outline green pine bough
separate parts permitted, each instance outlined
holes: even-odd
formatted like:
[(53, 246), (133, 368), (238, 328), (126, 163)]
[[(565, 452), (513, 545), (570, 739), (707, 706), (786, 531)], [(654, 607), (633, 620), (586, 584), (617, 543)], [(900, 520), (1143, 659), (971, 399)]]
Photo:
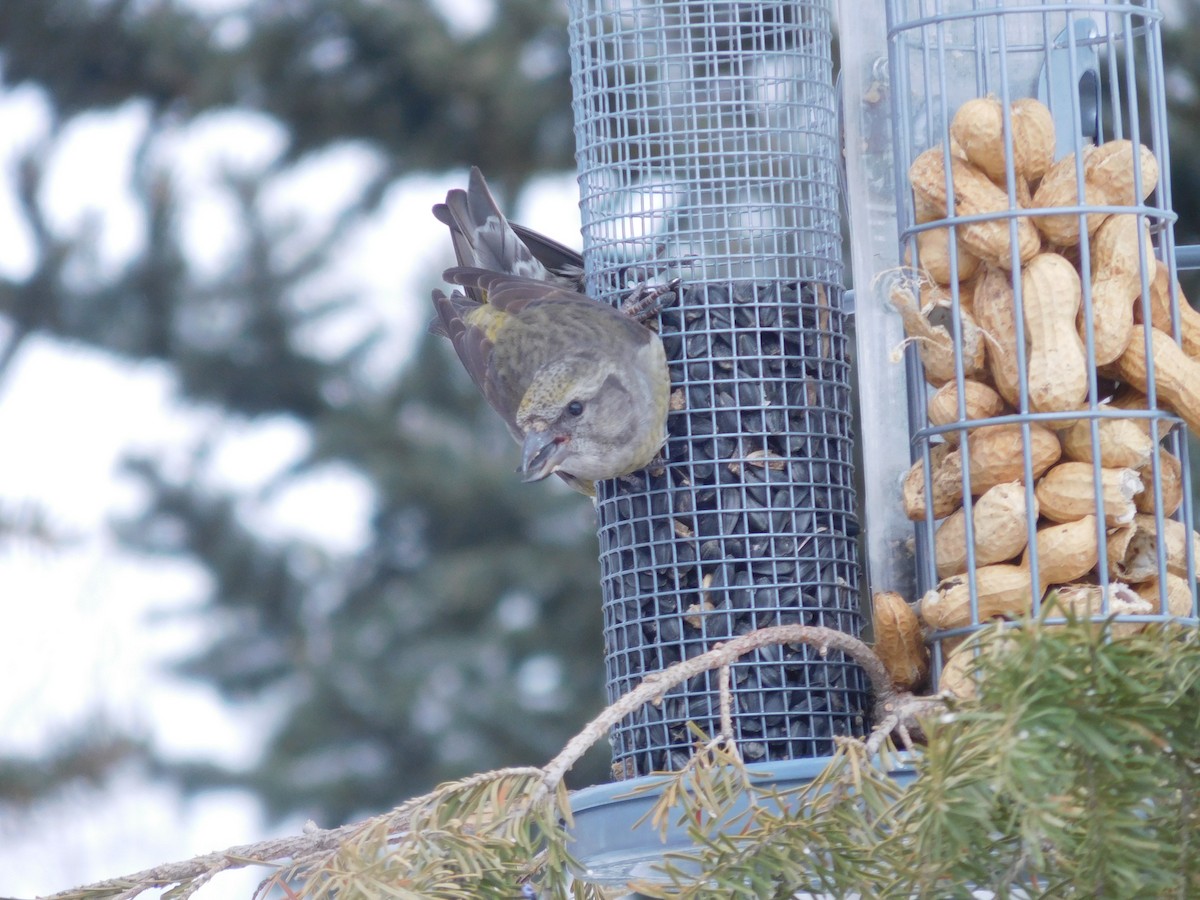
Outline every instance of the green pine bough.
[[(1064, 625), (1028, 627), (1029, 621), (999, 625), (976, 634), (977, 691), (972, 699), (914, 698), (879, 680), (880, 665), (863, 645), (837, 632), (794, 625), (752, 633), (652, 677), (604, 712), (548, 766), (498, 770), (447, 784), (368, 821), (225, 851), (57, 894), (51, 900), (131, 898), (154, 887), (171, 887), (164, 897), (187, 898), (222, 871), (252, 865), (272, 867), (257, 896), (331, 900), (335, 898), (604, 898), (613, 892), (572, 876), (569, 798), (561, 778), (574, 760), (632, 707), (659, 699), (697, 666), (722, 669), (757, 645), (800, 640), (845, 651), (864, 664), (875, 690), (877, 718), (888, 725), (865, 740), (845, 739), (819, 778), (783, 797), (750, 778), (733, 742), (698, 734), (692, 764), (659, 783), (652, 824), (687, 823), (696, 850), (664, 857), (657, 882), (631, 885), (647, 897), (791, 898), (799, 892), (865, 898), (968, 898), (981, 889), (1000, 897), (1186, 898), (1200, 896), (1200, 631), (1167, 625), (1114, 637), (1107, 627), (1071, 619)], [(892, 727), (906, 725), (926, 742), (908, 761), (918, 776), (904, 787), (888, 776)], [(749, 806), (730, 821), (729, 813), (746, 798)]]

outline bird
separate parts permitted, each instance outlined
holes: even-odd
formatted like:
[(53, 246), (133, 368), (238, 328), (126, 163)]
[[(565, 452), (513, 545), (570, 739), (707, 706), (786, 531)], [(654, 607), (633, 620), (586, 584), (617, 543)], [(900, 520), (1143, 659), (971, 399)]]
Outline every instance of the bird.
[(520, 471), (524, 481), (537, 481), (554, 473), (580, 492), (595, 496), (595, 481), (628, 475), (650, 464), (665, 444), (670, 385), (665, 351), (657, 334), (634, 317), (581, 293), (582, 260), (577, 253), (524, 228), (518, 231), (504, 218), (477, 167), (472, 169), (467, 190), (451, 189), (444, 204), (434, 206), (434, 216), (449, 227), (458, 265), (445, 270), (444, 279), (462, 290), (432, 292), (435, 316), (429, 330), (449, 339), (465, 369), (522, 448)]

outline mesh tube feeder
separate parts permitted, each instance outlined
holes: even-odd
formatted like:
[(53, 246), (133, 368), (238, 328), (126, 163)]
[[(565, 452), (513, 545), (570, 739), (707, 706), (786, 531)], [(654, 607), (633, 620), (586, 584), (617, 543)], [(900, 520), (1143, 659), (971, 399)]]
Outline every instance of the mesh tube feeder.
[[(641, 475), (599, 485), (598, 509), (607, 691), (612, 701), (654, 673), (755, 629), (782, 624), (823, 625), (857, 636), (861, 629), (848, 353), (842, 283), (839, 141), (832, 57), (831, 2), (634, 2), (571, 0), (570, 36), (579, 177), (588, 293), (618, 303), (633, 282), (679, 278), (678, 300), (658, 316), (674, 385), (665, 459)], [(839, 652), (789, 645), (764, 648), (731, 667), (731, 736), (746, 763), (765, 765), (782, 782), (814, 775), (813, 760), (832, 753), (836, 736), (865, 733), (867, 700), (862, 671)], [(609, 853), (612, 872), (627, 871), (642, 851), (662, 853), (656, 838), (629, 835), (639, 813), (612, 800), (646, 775), (685, 767), (702, 732), (712, 738), (721, 733), (719, 674), (711, 670), (629, 716), (611, 731), (614, 784), (578, 794), (573, 804), (583, 860)]]
[[(665, 459), (641, 479), (605, 484), (598, 502), (608, 693), (614, 700), (647, 675), (755, 628), (790, 623), (827, 625), (857, 635), (859, 628), (847, 348), (840, 305), (842, 276), (838, 160), (829, 3), (668, 2), (632, 4), (594, 0), (571, 4), (571, 44), (584, 243), (589, 293), (617, 301), (633, 280), (681, 278), (680, 299), (659, 316), (675, 389)], [(733, 666), (733, 729), (742, 757), (751, 763), (819, 756), (831, 752), (835, 735), (863, 732), (865, 703), (861, 675), (853, 663), (804, 647), (772, 647)], [(717, 673), (712, 671), (621, 723), (611, 737), (616, 778), (683, 767), (696, 740), (689, 721), (713, 737), (719, 730)]]

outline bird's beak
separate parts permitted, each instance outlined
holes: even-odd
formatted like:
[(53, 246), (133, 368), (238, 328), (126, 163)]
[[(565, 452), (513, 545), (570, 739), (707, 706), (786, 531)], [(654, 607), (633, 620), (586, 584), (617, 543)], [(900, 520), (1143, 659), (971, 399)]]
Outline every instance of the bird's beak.
[(524, 474), (523, 481), (528, 482), (544, 479), (555, 471), (566, 454), (567, 442), (563, 436), (548, 432), (530, 431), (526, 435), (523, 445), (522, 465), (519, 471)]

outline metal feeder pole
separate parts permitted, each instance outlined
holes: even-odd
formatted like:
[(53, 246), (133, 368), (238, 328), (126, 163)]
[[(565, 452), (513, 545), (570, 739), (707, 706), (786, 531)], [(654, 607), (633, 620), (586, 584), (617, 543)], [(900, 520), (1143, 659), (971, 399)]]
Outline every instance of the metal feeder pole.
[[(598, 505), (608, 696), (614, 700), (651, 674), (755, 628), (791, 623), (828, 626), (856, 636), (860, 631), (848, 352), (845, 324), (839, 195), (841, 158), (832, 60), (833, 2), (571, 0), (570, 37), (585, 259), (589, 294), (617, 303), (635, 282), (682, 278), (678, 301), (659, 316), (675, 389), (664, 461), (635, 477), (601, 484)], [(768, 647), (732, 667), (732, 736), (747, 763), (830, 755), (837, 735), (862, 734), (867, 726), (863, 673), (840, 654), (799, 645)], [(697, 742), (689, 722), (711, 737), (720, 733), (718, 673), (713, 670), (624, 720), (610, 736), (616, 779), (683, 767)]]

